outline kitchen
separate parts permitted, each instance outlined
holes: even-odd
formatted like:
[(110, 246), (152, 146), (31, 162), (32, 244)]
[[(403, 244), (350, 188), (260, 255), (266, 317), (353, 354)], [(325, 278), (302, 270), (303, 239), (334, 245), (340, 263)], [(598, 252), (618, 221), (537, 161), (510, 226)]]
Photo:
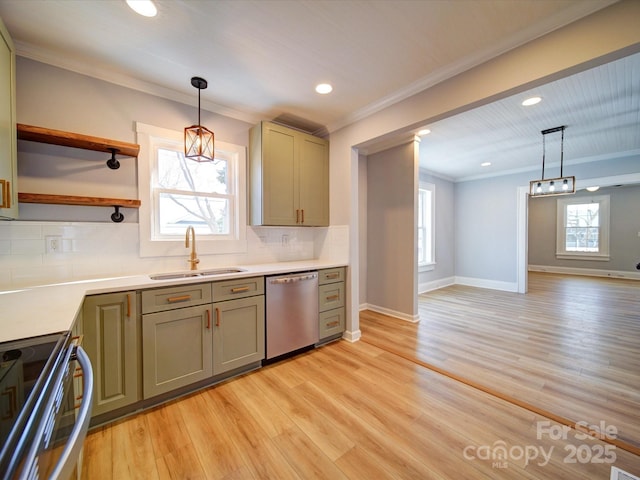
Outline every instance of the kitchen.
[[(449, 103), (445, 105), (430, 102), (431, 95), (438, 96), (438, 92), (428, 92), (413, 100), (418, 103), (409, 110), (399, 104), (378, 119), (366, 119), (355, 126), (350, 126), (331, 135), (331, 226), (311, 231), (294, 228), (261, 229), (247, 227), (247, 253), (206, 257), (201, 268), (326, 258), (350, 264), (347, 282), (347, 336), (356, 340), (358, 335), (358, 227), (358, 211), (343, 207), (357, 201), (357, 155), (351, 154), (351, 147), (381, 136), (398, 128), (396, 111), (403, 112), (405, 125), (412, 125), (495, 94), (585, 62), (599, 55), (617, 51), (635, 42), (631, 40), (611, 37), (609, 45), (593, 47), (595, 51), (567, 52), (564, 60), (545, 71), (523, 73), (522, 77), (484, 86), (476, 84), (474, 76), (483, 74), (479, 70), (456, 81), (475, 84), (474, 89), (455, 88), (455, 98), (445, 97)], [(125, 222), (119, 225), (87, 223), (82, 222), (102, 222), (108, 215), (104, 209), (78, 208), (78, 214), (70, 208), (54, 206), (25, 206), (25, 219), (41, 217), (62, 222), (51, 230), (51, 223), (40, 224), (35, 220), (24, 225), (1, 226), (10, 231), (10, 238), (24, 250), (13, 251), (12, 266), (3, 271), (3, 283), (7, 289), (20, 288), (33, 282), (74, 281), (90, 274), (105, 277), (129, 275), (143, 271), (148, 273), (174, 271), (184, 268), (186, 256), (146, 259), (138, 255), (138, 228), (135, 211), (125, 211)], [(18, 122), (135, 141), (132, 121), (154, 125), (162, 117), (164, 127), (179, 130), (193, 122), (194, 108), (89, 77), (23, 57), (18, 57), (17, 80)], [(69, 163), (71, 172), (77, 172), (83, 182), (89, 182), (96, 195), (117, 196), (137, 198), (136, 168), (125, 160), (117, 173), (84, 165), (81, 158)], [(239, 145), (247, 145), (247, 132), (252, 123), (204, 112), (203, 123), (216, 132), (216, 138)], [(89, 239), (86, 243), (77, 241), (75, 255), (63, 252), (58, 256), (46, 256), (43, 245), (46, 236), (60, 236), (63, 241), (73, 238)], [(23, 154), (39, 157), (60, 156), (58, 151), (33, 145), (22, 145)], [(39, 178), (26, 172), (24, 182), (44, 182), (51, 187), (52, 179)], [(588, 35), (575, 25), (577, 32), (567, 31), (567, 35)], [(87, 118), (91, 125), (91, 132), (86, 132)], [(75, 225), (65, 225), (70, 221), (77, 221)], [(59, 185), (64, 191), (68, 185)], [(117, 107), (112, 102), (118, 98)]]

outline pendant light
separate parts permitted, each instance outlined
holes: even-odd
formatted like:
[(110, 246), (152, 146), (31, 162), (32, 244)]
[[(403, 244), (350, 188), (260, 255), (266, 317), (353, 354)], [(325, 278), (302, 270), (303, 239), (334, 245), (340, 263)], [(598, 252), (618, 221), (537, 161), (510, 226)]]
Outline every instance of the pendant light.
[(198, 124), (184, 128), (185, 157), (198, 162), (210, 162), (214, 160), (214, 133), (200, 124), (200, 93), (202, 89), (206, 89), (208, 85), (206, 80), (200, 77), (191, 77), (191, 85), (198, 89)]
[[(565, 126), (561, 126), (541, 131), (543, 138), (542, 176), (540, 180), (534, 180), (530, 182), (530, 196), (535, 197), (570, 194), (575, 194), (575, 176), (563, 177), (563, 147)], [(545, 139), (545, 135), (561, 131), (560, 171), (560, 177), (548, 179), (544, 179), (545, 159), (546, 150)]]

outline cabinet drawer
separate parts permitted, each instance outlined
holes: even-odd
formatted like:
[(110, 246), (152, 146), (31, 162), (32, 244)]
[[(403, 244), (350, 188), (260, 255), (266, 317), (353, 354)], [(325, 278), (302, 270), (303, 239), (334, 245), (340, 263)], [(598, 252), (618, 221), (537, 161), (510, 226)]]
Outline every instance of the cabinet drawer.
[(319, 313), (319, 338), (322, 339), (343, 332), (345, 327), (345, 308), (339, 308)]
[(322, 312), (344, 306), (344, 295), (345, 291), (344, 282), (340, 282), (338, 283), (333, 283), (319, 286), (319, 311)]
[(319, 270), (319, 285), (337, 282), (341, 282), (345, 280), (345, 267), (339, 267), (337, 268)]
[(213, 283), (213, 301), (218, 302), (238, 298), (247, 297), (264, 294), (264, 277), (254, 277), (252, 278), (243, 278), (231, 280), (216, 282)]
[(212, 302), (212, 294), (211, 283), (198, 284), (177, 286), (155, 289), (143, 290), (141, 295), (142, 301), (142, 314), (150, 313), (191, 306), (204, 304)]

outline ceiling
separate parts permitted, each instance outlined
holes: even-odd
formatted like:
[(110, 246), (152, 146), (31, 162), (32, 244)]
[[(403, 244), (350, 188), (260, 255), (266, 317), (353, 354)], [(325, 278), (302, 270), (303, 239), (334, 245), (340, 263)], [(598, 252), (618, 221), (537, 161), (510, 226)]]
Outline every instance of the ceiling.
[[(15, 42), (18, 55), (195, 106), (197, 95), (189, 80), (196, 75), (208, 79), (209, 87), (202, 91), (202, 108), (251, 123), (270, 118), (316, 133), (329, 133), (498, 55), (615, 2), (611, 0), (295, 0), (156, 0), (159, 16), (147, 19), (132, 12), (123, 0), (93, 1), (1, 0), (0, 15)], [(565, 161), (640, 149), (638, 108), (639, 62), (637, 55), (534, 90), (545, 99), (539, 105), (526, 109), (518, 104), (524, 95), (500, 101), (429, 125), (433, 132), (422, 141), (421, 163), (428, 169), (453, 180), (530, 168), (540, 165), (541, 130), (566, 124)], [(324, 96), (314, 93), (314, 86), (321, 81), (333, 83), (334, 92)], [(479, 168), (482, 161), (492, 161), (491, 171)]]

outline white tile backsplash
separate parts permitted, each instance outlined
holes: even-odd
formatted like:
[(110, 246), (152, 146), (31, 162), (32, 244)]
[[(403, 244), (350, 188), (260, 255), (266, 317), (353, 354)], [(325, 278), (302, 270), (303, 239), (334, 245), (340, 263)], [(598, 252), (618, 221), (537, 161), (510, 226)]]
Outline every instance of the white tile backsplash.
[[(187, 259), (188, 252), (183, 256), (143, 258), (139, 256), (139, 231), (137, 223), (120, 223), (10, 221), (0, 223), (0, 291), (24, 287), (77, 280), (182, 270), (188, 269)], [(348, 226), (332, 226), (323, 228), (295, 227), (247, 227), (247, 252), (239, 254), (211, 255), (199, 255), (201, 269), (227, 266), (318, 259), (348, 262)], [(60, 253), (46, 253), (46, 236), (59, 236), (63, 247)]]

